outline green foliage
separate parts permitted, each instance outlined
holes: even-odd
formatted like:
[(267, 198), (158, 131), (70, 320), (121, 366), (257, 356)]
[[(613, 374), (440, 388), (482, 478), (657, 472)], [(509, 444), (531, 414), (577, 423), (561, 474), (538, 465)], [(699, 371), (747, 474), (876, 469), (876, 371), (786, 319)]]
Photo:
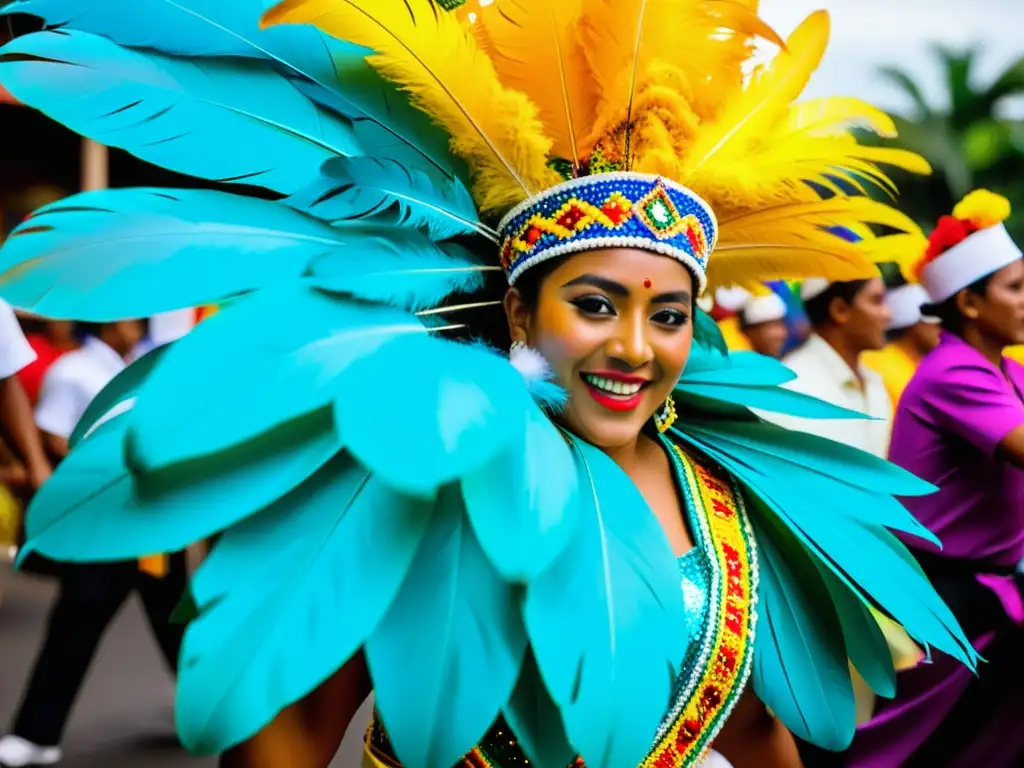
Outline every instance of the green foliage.
[[(896, 171), (892, 175), (900, 190), (899, 205), (929, 231), (939, 216), (950, 213), (954, 205), (971, 189), (986, 188), (1007, 196), (1013, 205), (1013, 215), (1007, 225), (1016, 240), (1024, 243), (1024, 121), (1002, 119), (997, 110), (1002, 99), (1024, 93), (1024, 56), (1017, 60), (987, 85), (979, 85), (973, 73), (978, 51), (971, 49), (959, 53), (938, 45), (933, 50), (937, 64), (941, 66), (949, 103), (941, 109), (930, 104), (917, 83), (907, 72), (895, 67), (881, 68), (881, 74), (906, 93), (913, 105), (909, 114), (894, 117), (900, 135), (894, 144), (921, 153), (931, 164), (935, 172), (929, 177), (918, 177)], [(878, 141), (872, 137), (863, 136), (865, 142)]]

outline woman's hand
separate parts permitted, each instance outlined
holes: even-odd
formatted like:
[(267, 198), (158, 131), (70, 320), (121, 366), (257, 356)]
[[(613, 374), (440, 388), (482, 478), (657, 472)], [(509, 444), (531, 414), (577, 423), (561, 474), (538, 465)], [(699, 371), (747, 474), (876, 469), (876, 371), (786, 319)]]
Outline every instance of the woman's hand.
[(713, 745), (714, 749), (722, 754), (737, 768), (803, 768), (795, 740), (783, 724), (770, 714), (752, 690), (748, 689), (742, 696)]

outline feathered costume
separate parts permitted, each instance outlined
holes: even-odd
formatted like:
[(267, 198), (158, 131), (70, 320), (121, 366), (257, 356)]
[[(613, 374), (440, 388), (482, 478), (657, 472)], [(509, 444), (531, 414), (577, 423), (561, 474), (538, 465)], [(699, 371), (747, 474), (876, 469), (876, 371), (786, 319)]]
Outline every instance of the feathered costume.
[[(184, 338), (135, 362), (96, 399), (73, 437), (74, 450), (37, 497), (28, 516), (29, 548), (72, 561), (131, 558), (221, 536), (189, 589), (195, 609), (183, 652), (177, 709), (179, 734), (190, 749), (211, 754), (246, 739), (365, 648), (388, 748), (409, 768), (501, 764), (507, 751), (481, 740), (495, 721), (508, 723), (520, 748), (538, 765), (655, 766), (692, 766), (714, 738), (751, 674), (756, 694), (798, 735), (834, 749), (847, 744), (855, 726), (848, 660), (882, 696), (894, 693), (889, 651), (867, 607), (892, 615), (918, 640), (974, 664), (969, 642), (890, 529), (928, 535), (891, 496), (929, 493), (930, 485), (852, 449), (764, 424), (748, 408), (835, 418), (837, 409), (778, 387), (792, 375), (778, 363), (752, 354), (723, 355), (711, 320), (695, 313), (699, 342), (660, 424), (702, 561), (679, 570), (660, 527), (631, 482), (602, 452), (557, 430), (546, 414), (557, 394), (549, 382), (527, 382), (503, 355), (470, 340), (483, 317), (502, 313), (486, 286), (554, 256), (607, 245), (630, 245), (681, 260), (701, 287), (820, 275), (842, 280), (872, 274), (871, 249), (884, 250), (885, 237), (850, 244), (826, 231), (837, 225), (914, 233), (913, 224), (893, 209), (848, 190), (889, 183), (877, 162), (926, 173), (924, 161), (904, 151), (859, 146), (846, 129), (856, 124), (891, 134), (889, 118), (853, 98), (795, 103), (827, 45), (828, 16), (814, 13), (783, 43), (745, 0), (501, 0), (481, 8), (434, 0), (291, 0), (266, 11), (262, 0), (136, 0), (130, 13), (112, 0), (17, 0), (4, 10), (40, 15), (48, 26), (0, 49), (0, 81), (17, 97), (82, 134), (178, 172), (239, 187), (238, 192), (155, 189), (93, 191), (47, 206), (17, 228), (0, 252), (0, 293), (14, 305), (50, 316), (102, 321), (216, 302), (224, 308)], [(782, 47), (774, 61), (743, 77), (755, 36)]]

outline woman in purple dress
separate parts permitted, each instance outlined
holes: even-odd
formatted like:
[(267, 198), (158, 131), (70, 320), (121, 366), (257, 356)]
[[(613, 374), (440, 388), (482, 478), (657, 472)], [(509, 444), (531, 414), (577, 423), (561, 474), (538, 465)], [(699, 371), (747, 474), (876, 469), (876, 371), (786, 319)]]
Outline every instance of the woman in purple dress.
[(908, 509), (944, 543), (941, 551), (923, 540), (909, 541), (913, 553), (987, 662), (976, 677), (940, 654), (899, 676), (897, 698), (880, 704), (873, 720), (861, 728), (843, 763), (851, 768), (895, 768), (899, 766), (980, 766), (1002, 768), (1024, 765), (1024, 730), (1019, 725), (1024, 706), (1024, 605), (1017, 566), (1024, 557), (1024, 369), (1002, 355), (1004, 347), (1024, 342), (1024, 261), (1002, 223), (1010, 214), (1008, 201), (982, 190), (969, 195), (949, 216), (941, 217), (918, 272), (943, 326), (941, 343), (922, 363), (902, 396), (894, 423), (889, 459), (940, 487), (936, 494), (904, 501)]

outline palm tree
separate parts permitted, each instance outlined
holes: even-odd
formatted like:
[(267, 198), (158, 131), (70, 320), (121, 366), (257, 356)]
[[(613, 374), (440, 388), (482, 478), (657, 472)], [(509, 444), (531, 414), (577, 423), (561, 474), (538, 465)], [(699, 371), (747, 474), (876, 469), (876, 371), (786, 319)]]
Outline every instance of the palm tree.
[(929, 104), (918, 85), (910, 75), (896, 67), (883, 67), (880, 73), (906, 93), (915, 107), (908, 115), (894, 117), (899, 131), (898, 144), (921, 154), (929, 160), (935, 171), (932, 177), (914, 177), (904, 174), (894, 174), (901, 193), (901, 206), (926, 227), (934, 224), (938, 216), (950, 212), (957, 201), (974, 188), (983, 187), (1007, 196), (1014, 205), (1014, 214), (1007, 226), (1018, 242), (1024, 242), (1024, 122), (999, 117), (998, 108), (1002, 99), (1024, 93), (1024, 56), (1016, 61), (985, 87), (978, 87), (971, 79), (978, 52), (975, 48), (959, 53), (938, 45), (933, 51), (943, 71), (949, 95), (947, 108), (939, 109)]

